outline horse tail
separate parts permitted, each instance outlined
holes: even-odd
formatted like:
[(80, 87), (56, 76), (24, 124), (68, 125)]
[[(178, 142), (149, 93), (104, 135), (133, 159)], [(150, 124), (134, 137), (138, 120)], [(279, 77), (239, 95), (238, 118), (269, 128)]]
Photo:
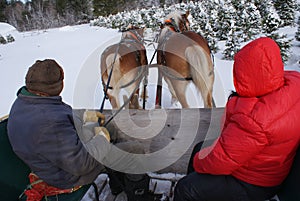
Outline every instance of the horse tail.
[(193, 45), (189, 47), (185, 50), (185, 55), (190, 66), (190, 68), (192, 79), (194, 83), (200, 92), (204, 103), (205, 108), (206, 107), (213, 107), (212, 93), (214, 80), (214, 76), (213, 65), (210, 55), (207, 53), (205, 51), (201, 46), (197, 45)]

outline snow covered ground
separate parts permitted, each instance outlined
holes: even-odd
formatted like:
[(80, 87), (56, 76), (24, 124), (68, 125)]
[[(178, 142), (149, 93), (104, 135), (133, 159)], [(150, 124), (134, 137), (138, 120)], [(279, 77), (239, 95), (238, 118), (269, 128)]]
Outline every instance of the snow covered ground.
[[(99, 61), (101, 53), (108, 45), (119, 42), (121, 34), (116, 30), (90, 26), (87, 24), (75, 26), (68, 26), (54, 29), (24, 32), (20, 33), (11, 26), (4, 23), (0, 23), (0, 34), (5, 37), (10, 34), (15, 38), (15, 42), (9, 43), (5, 45), (0, 45), (0, 88), (2, 94), (0, 100), (0, 116), (8, 115), (11, 105), (16, 97), (16, 93), (19, 88), (25, 84), (25, 76), (28, 68), (38, 59), (53, 58), (64, 67), (65, 74), (65, 87), (62, 93), (63, 100), (75, 108), (90, 108), (99, 109), (103, 96), (100, 76)], [(217, 107), (224, 107), (228, 96), (231, 90), (234, 90), (232, 79), (232, 66), (233, 62), (222, 60), (222, 54), (219, 52), (214, 55), (216, 81), (215, 81), (213, 98), (216, 102)], [(285, 68), (288, 70), (295, 70), (299, 71), (300, 67), (299, 60), (300, 62), (300, 43), (293, 40), (292, 45), (290, 58)], [(149, 79), (149, 99), (146, 106), (147, 109), (154, 109), (154, 104), (156, 81), (156, 69), (151, 69)], [(188, 91), (190, 103), (195, 107), (202, 107), (202, 102), (199, 101), (197, 93), (192, 85)], [(166, 86), (164, 86), (165, 94), (163, 98), (163, 107), (180, 107), (180, 104), (172, 104)], [(288, 35), (289, 38), (293, 38), (298, 27), (285, 28), (280, 30)], [(147, 53), (149, 61), (154, 52), (154, 47), (150, 44), (147, 48)], [(224, 48), (224, 40), (218, 43), (221, 50)], [(106, 101), (105, 108), (111, 108), (110, 104)], [(83, 199), (86, 201), (90, 200), (89, 194)]]
[[(65, 87), (62, 93), (63, 100), (75, 108), (99, 108), (103, 95), (100, 77), (99, 61), (101, 53), (108, 45), (119, 42), (121, 34), (116, 30), (86, 25), (70, 26), (52, 29), (19, 33), (11, 26), (4, 23), (0, 23), (0, 34), (4, 36), (10, 34), (15, 38), (15, 42), (9, 43), (5, 45), (0, 45), (0, 66), (1, 70), (0, 77), (0, 85), (2, 94), (0, 108), (0, 116), (8, 114), (12, 103), (16, 97), (16, 92), (25, 82), (25, 76), (28, 68), (38, 59), (52, 58), (62, 65), (65, 71)], [(217, 107), (224, 107), (228, 94), (234, 89), (232, 81), (232, 66), (233, 62), (222, 60), (222, 54), (219, 52), (214, 55), (216, 79), (213, 94)], [(156, 69), (150, 69), (149, 84), (149, 99), (146, 105), (147, 109), (154, 109), (154, 103), (156, 79)], [(290, 59), (287, 63), (286, 69), (299, 70), (299, 49), (300, 51), (299, 42), (293, 41), (292, 53)], [(188, 94), (191, 98), (189, 100), (192, 107), (202, 107), (202, 102), (197, 98), (199, 95), (191, 84)], [(164, 107), (180, 107), (180, 104), (172, 104), (166, 87), (164, 85), (165, 93), (163, 104)], [(280, 30), (287, 34), (289, 38), (293, 38), (296, 31), (296, 27), (291, 27)], [(147, 54), (149, 61), (154, 52), (154, 46), (150, 44), (147, 48)], [(224, 48), (224, 40), (218, 43), (221, 50)], [(110, 104), (106, 102), (105, 108), (111, 108)], [(149, 34), (145, 37), (151, 37)], [(154, 59), (153, 63), (157, 62)]]

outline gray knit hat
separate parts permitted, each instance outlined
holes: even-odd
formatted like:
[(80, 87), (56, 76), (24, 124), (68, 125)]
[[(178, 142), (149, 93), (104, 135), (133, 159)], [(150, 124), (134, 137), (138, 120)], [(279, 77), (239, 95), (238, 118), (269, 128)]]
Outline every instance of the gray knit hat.
[(39, 60), (30, 67), (27, 73), (26, 78), (26, 88), (34, 92), (41, 92), (49, 95), (50, 96), (58, 96), (61, 92), (63, 88), (63, 84), (64, 74), (62, 67), (54, 60), (50, 59), (46, 59), (42, 61)]

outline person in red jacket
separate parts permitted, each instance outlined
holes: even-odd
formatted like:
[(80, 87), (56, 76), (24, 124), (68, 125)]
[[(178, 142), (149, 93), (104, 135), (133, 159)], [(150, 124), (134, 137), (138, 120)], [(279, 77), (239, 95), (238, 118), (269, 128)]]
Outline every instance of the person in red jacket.
[(293, 71), (285, 71), (278, 45), (271, 38), (263, 37), (250, 42), (235, 55), (233, 70), (234, 84), (236, 92), (230, 97), (227, 103), (224, 123), (220, 137), (211, 146), (200, 150), (201, 144), (196, 145), (193, 152), (191, 167), (189, 167), (190, 173), (179, 181), (175, 189), (174, 201), (263, 201), (272, 197), (277, 193), (283, 180), (287, 177), (300, 141), (300, 73)]

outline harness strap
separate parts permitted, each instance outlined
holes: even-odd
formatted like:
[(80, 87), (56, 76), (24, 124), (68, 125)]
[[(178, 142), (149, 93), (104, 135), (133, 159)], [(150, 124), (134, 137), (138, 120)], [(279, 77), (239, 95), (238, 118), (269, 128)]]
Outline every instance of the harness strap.
[[(134, 39), (122, 39), (120, 43), (125, 45), (134, 52), (135, 52), (136, 58), (137, 63), (138, 61), (139, 66), (141, 66), (141, 53), (140, 51), (145, 49), (142, 43), (139, 42), (137, 36), (131, 32), (129, 33), (133, 36), (131, 37), (135, 36)], [(135, 78), (135, 79), (126, 84), (123, 85), (119, 88), (125, 88), (129, 86), (135, 82), (140, 78), (140, 73), (141, 75), (142, 71), (143, 70), (139, 69), (138, 74)], [(108, 85), (104, 83), (103, 82), (104, 88), (108, 87), (108, 89), (112, 90), (115, 89), (111, 86), (106, 86)], [(140, 46), (141, 50), (139, 48)]]
[(166, 66), (162, 66), (160, 67), (162, 74), (163, 72), (163, 75), (167, 77), (175, 80), (184, 81), (191, 81), (194, 79), (191, 77), (183, 77), (177, 76), (169, 72)]
[[(137, 81), (141, 79), (141, 74), (142, 74), (144, 73), (142, 69), (143, 68), (146, 66), (141, 66), (136, 68), (139, 68), (137, 76), (132, 80), (125, 84), (120, 86), (120, 88), (125, 88), (129, 86)], [(112, 90), (115, 89), (111, 86), (108, 87), (109, 90)], [(104, 90), (106, 86), (106, 85), (104, 82), (103, 84)]]
[(177, 33), (181, 32), (178, 26), (177, 26), (175, 21), (174, 18), (169, 18), (171, 19), (166, 19), (165, 21), (165, 25), (167, 25), (172, 31), (177, 32), (179, 32)]
[[(30, 184), (29, 184), (24, 192), (24, 193), (27, 197), (27, 200), (25, 201), (39, 201), (43, 199), (43, 197), (52, 196), (67, 193), (71, 193), (81, 188), (81, 186), (77, 186), (69, 189), (60, 189), (56, 187), (52, 186), (48, 184), (42, 180), (38, 178), (38, 176), (33, 173), (30, 173), (29, 176)], [(21, 194), (20, 198), (21, 198), (23, 194)]]

